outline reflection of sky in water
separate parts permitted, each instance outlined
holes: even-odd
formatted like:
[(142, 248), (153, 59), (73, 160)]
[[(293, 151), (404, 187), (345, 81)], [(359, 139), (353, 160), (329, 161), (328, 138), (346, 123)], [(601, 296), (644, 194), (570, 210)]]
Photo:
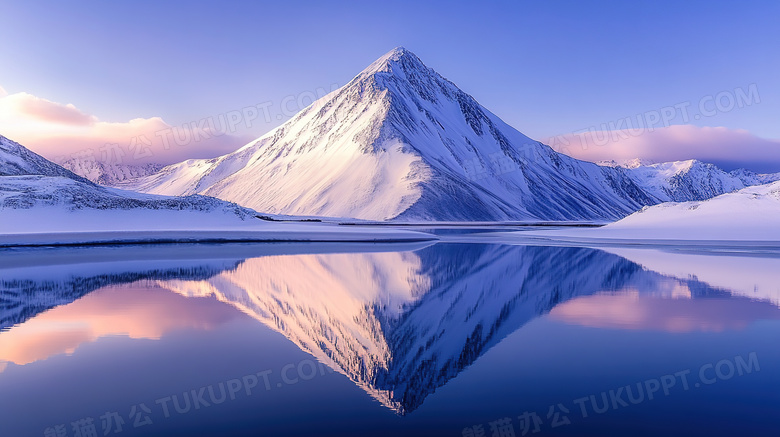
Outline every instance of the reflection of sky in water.
[[(711, 362), (757, 352), (762, 371), (718, 383), (701, 390), (679, 391), (658, 400), (574, 421), (561, 434), (621, 432), (658, 427), (660, 416), (684, 436), (685, 420), (699, 431), (725, 435), (727, 413), (747, 431), (778, 430), (765, 414), (778, 410), (779, 362), (776, 348), (778, 308), (771, 292), (750, 299), (702, 281), (706, 255), (686, 274), (653, 271), (620, 256), (592, 249), (485, 245), (441, 244), (407, 252), (282, 254), (225, 262), (186, 260), (187, 271), (176, 270), (177, 260), (168, 259), (153, 272), (113, 261), (108, 273), (96, 265), (69, 268), (70, 276), (48, 276), (40, 294), (12, 295), (21, 305), (6, 304), (2, 320), (26, 320), (0, 334), (0, 361), (10, 362), (0, 374), (0, 410), (9, 413), (12, 433), (39, 435), (48, 426), (99, 416), (110, 410), (128, 413), (131, 406), (144, 401), (152, 411), (153, 426), (125, 430), (124, 435), (207, 435), (229, 428), (225, 435), (255, 435), (258, 428), (274, 435), (460, 435), (464, 427), (482, 424), (490, 436), (489, 421), (534, 410), (544, 417), (550, 404), (563, 403), (574, 409), (573, 399)], [(156, 400), (267, 371), (270, 387), (226, 402), (166, 418)], [(72, 284), (72, 275), (84, 274), (75, 282), (101, 284), (96, 291), (78, 299), (51, 282)], [(56, 307), (47, 311), (41, 296), (61, 293)], [(306, 373), (314, 358), (323, 364), (312, 378)], [(292, 377), (304, 375), (293, 384), (282, 378), (284, 366)], [(9, 275), (2, 276), (7, 292)]]
[(657, 330), (671, 332), (682, 332), (703, 331), (720, 332), (732, 329), (744, 329), (750, 324), (758, 320), (775, 320), (780, 318), (780, 309), (771, 303), (739, 298), (727, 299), (719, 298), (691, 300), (687, 299), (640, 297), (636, 293), (611, 295), (597, 295), (577, 298), (566, 302), (552, 309), (549, 316), (555, 320), (586, 326), (619, 329)]
[(55, 308), (11, 329), (0, 337), (0, 360), (22, 365), (47, 358), (53, 355), (64, 353), (72, 354), (80, 345), (108, 336), (126, 336), (137, 339), (158, 339), (168, 332), (178, 329), (210, 329), (235, 317), (235, 311), (225, 304), (219, 305), (212, 299), (190, 299), (164, 290), (133, 287), (108, 287), (88, 295), (68, 305)]

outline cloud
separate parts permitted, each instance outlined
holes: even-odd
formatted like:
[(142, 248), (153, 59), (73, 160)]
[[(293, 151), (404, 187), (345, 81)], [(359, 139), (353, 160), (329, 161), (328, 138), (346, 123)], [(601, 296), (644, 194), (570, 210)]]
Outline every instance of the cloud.
[(172, 126), (159, 117), (138, 118), (122, 122), (101, 121), (98, 117), (83, 112), (73, 105), (56, 103), (24, 92), (5, 95), (0, 91), (0, 134), (14, 140), (47, 158), (59, 162), (74, 157), (93, 158), (107, 162), (131, 164), (157, 163), (168, 164), (192, 158), (210, 158), (232, 152), (253, 139), (253, 137), (234, 135), (230, 123), (234, 120), (225, 115), (210, 117), (180, 126)]
[(4, 103), (17, 111), (22, 116), (42, 121), (40, 122), (82, 126), (94, 124), (96, 118), (83, 113), (71, 104), (63, 105), (22, 92), (6, 97)]
[(744, 130), (734, 130), (723, 127), (701, 127), (690, 125), (674, 125), (667, 127), (645, 130), (588, 131), (583, 133), (567, 134), (549, 138), (543, 141), (555, 149), (578, 159), (595, 162), (602, 160), (613, 160), (620, 161), (635, 158), (658, 162), (694, 159), (717, 164), (725, 169), (746, 168), (757, 171), (780, 172), (780, 140), (765, 139), (756, 136)]
[(1, 86), (0, 87), (0, 98), (8, 95), (7, 91)]

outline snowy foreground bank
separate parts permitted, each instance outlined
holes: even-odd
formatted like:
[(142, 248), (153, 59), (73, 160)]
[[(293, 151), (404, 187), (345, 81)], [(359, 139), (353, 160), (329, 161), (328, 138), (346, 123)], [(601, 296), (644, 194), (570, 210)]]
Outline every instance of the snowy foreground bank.
[[(90, 211), (83, 214), (73, 213), (68, 218), (72, 220), (81, 216), (90, 216), (81, 222), (61, 221), (50, 226), (22, 226), (9, 228), (5, 225), (0, 233), (0, 247), (98, 244), (185, 243), (270, 242), (411, 242), (436, 240), (435, 236), (419, 232), (390, 229), (370, 229), (340, 226), (323, 223), (266, 223), (258, 219), (241, 223), (207, 217), (207, 220), (198, 220), (197, 214), (186, 212), (159, 211), (147, 212), (143, 218), (127, 216), (126, 212), (118, 214), (112, 210), (101, 214)], [(15, 211), (2, 218), (7, 219), (11, 216), (22, 216)], [(174, 218), (178, 221), (172, 224), (169, 218)], [(28, 220), (31, 225), (37, 220)]]
[(415, 242), (436, 240), (434, 236), (422, 233), (402, 231), (380, 230), (374, 232), (345, 230), (326, 225), (279, 225), (278, 228), (243, 230), (134, 231), (110, 231), (0, 234), (0, 247), (108, 244), (151, 244), (174, 243), (220, 243), (243, 242), (369, 242), (373, 243), (386, 242)]
[(106, 244), (133, 244), (192, 243), (265, 242), (414, 242), (435, 240), (437, 237), (427, 234), (402, 230), (376, 229), (366, 230), (341, 228), (331, 225), (305, 224), (276, 224), (264, 226), (250, 227), (243, 229), (178, 230), (91, 231), (70, 232), (32, 232), (9, 234), (0, 234), (0, 247)]
[(157, 210), (95, 210), (65, 211), (55, 207), (3, 211), (0, 229), (0, 247), (48, 245), (163, 243), (216, 242), (406, 242), (427, 241), (436, 240), (435, 236), (420, 232), (382, 228), (348, 227), (325, 223), (293, 223), (269, 222), (253, 217), (242, 218), (230, 213), (223, 214), (212, 212)]
[(437, 238), (429, 234), (404, 230), (345, 227), (327, 223), (303, 222), (274, 222), (261, 219), (255, 211), (221, 200), (203, 196), (172, 197), (143, 194), (103, 187), (67, 177), (38, 175), (0, 176), (0, 247), (49, 245), (210, 242), (257, 242), (261, 241), (286, 242), (362, 242), (429, 241)]
[(584, 243), (634, 243), (641, 244), (671, 242), (687, 242), (694, 245), (748, 243), (757, 245), (780, 245), (780, 181), (769, 184), (750, 187), (703, 201), (672, 203), (666, 203), (648, 207), (614, 223), (598, 228), (571, 228), (556, 230), (543, 230), (518, 233), (514, 237), (530, 237)]

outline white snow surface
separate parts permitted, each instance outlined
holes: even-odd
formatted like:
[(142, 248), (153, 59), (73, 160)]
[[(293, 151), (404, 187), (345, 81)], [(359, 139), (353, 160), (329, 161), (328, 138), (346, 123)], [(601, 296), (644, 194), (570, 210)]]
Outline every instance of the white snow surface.
[(227, 241), (410, 241), (433, 240), (434, 236), (412, 231), (347, 227), (323, 223), (288, 223), (270, 222), (259, 219), (255, 211), (218, 199), (197, 195), (178, 198), (137, 193), (100, 186), (64, 177), (28, 176), (0, 176), (0, 246), (113, 243)]
[(724, 194), (708, 200), (676, 203), (666, 203), (646, 208), (624, 219), (596, 230), (614, 235), (631, 235), (642, 238), (649, 236), (656, 238), (684, 239), (735, 240), (780, 241), (780, 181), (769, 184), (749, 187), (733, 193)]
[(723, 194), (708, 200), (683, 202), (669, 202), (645, 208), (623, 219), (600, 228), (535, 231), (523, 232), (525, 236), (546, 236), (574, 241), (601, 240), (607, 239), (632, 241), (651, 240), (668, 240), (691, 241), (695, 240), (728, 241), (780, 242), (780, 181), (768, 184), (748, 187), (732, 193)]
[(159, 173), (120, 185), (126, 188), (155, 194), (178, 195), (201, 193), (237, 203), (265, 213), (347, 217), (375, 220), (564, 220), (617, 219), (658, 200), (647, 195), (625, 173), (625, 169), (604, 167), (565, 156), (515, 130), (422, 62), (408, 50), (398, 47), (377, 60), (343, 87), (318, 100), (284, 124), (233, 153), (214, 159), (189, 160), (163, 168)]

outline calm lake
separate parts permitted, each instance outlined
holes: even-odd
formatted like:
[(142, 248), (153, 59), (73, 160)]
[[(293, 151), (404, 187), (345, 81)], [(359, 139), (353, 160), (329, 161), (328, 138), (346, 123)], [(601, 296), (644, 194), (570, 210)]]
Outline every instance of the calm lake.
[(400, 244), (256, 244), (7, 249), (0, 252), (0, 436), (328, 436), (583, 436), (596, 435), (667, 436), (712, 435), (780, 436), (780, 258), (771, 253), (696, 253), (678, 250), (565, 247), (471, 242), (465, 232), (459, 242)]

